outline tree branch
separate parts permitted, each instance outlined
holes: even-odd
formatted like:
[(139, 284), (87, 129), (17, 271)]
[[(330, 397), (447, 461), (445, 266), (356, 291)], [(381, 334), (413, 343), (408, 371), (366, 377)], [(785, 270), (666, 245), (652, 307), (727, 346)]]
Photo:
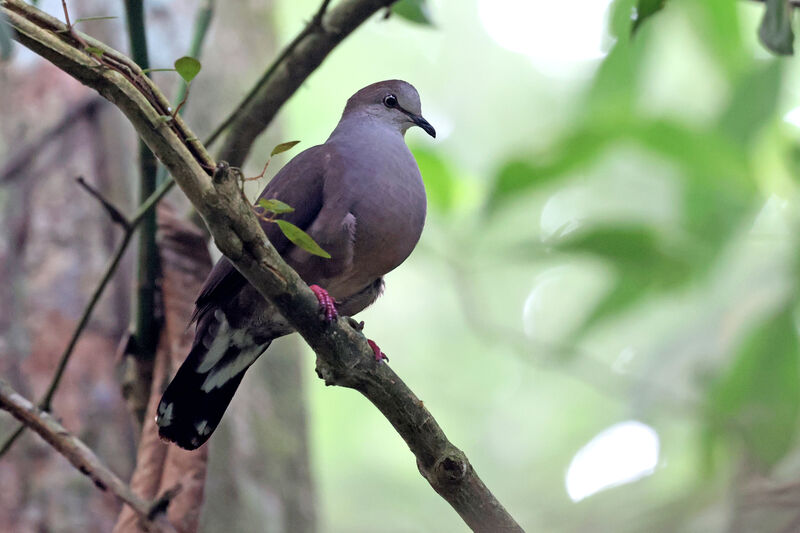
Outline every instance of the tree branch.
[[(387, 365), (376, 361), (365, 337), (342, 317), (330, 324), (321, 319), (317, 299), (302, 279), (282, 259), (266, 238), (250, 205), (242, 199), (237, 178), (225, 162), (217, 166), (211, 178), (205, 170), (204, 148), (196, 145), (192, 151), (187, 145), (193, 137), (188, 129), (175, 130), (158, 119), (160, 112), (152, 106), (163, 98), (154, 85), (145, 85), (153, 97), (142, 93), (138, 78), (142, 72), (132, 66), (129, 78), (112, 69), (98, 69), (77, 44), (65, 43), (55, 32), (62, 28), (60, 22), (51, 27), (41, 24), (38, 10), (16, 0), (0, 0), (18, 41), (53, 62), (70, 75), (99, 91), (121, 109), (153, 152), (158, 156), (205, 221), (219, 248), (255, 288), (278, 307), (289, 322), (317, 353), (317, 371), (327, 385), (338, 385), (358, 390), (378, 408), (402, 437), (416, 457), (418, 469), (438, 494), (444, 498), (473, 530), (482, 532), (523, 531), (483, 483), (463, 452), (451, 444), (434, 418), (417, 397)], [(342, 5), (359, 5), (353, 0)], [(332, 22), (330, 13), (325, 21)], [(121, 63), (126, 58), (114, 58)], [(364, 2), (373, 6), (378, 2)]]
[[(38, 403), (39, 408), (45, 411), (50, 410), (53, 397), (61, 381), (65, 370), (80, 336), (88, 324), (90, 318), (103, 292), (115, 273), (137, 227), (143, 218), (163, 197), (169, 189), (169, 181), (158, 188), (138, 209), (133, 218), (129, 220), (122, 239), (118, 245), (81, 315), (77, 324), (60, 358), (55, 372), (44, 395)], [(24, 431), (25, 425), (20, 425), (0, 446), (0, 458), (7, 452)]]
[(166, 533), (175, 533), (174, 529), (164, 516), (165, 505), (160, 499), (153, 503), (145, 501), (132, 492), (124, 482), (106, 467), (92, 451), (81, 441), (71, 434), (52, 417), (38, 408), (31, 402), (20, 395), (4, 381), (0, 379), (0, 409), (6, 410), (25, 425), (37, 433), (82, 473), (90, 478), (100, 490), (112, 492), (122, 503), (129, 505), (136, 513), (147, 531)]
[(327, 10), (330, 0), (324, 0), (312, 19), (306, 26), (280, 54), (258, 81), (244, 100), (212, 135), (206, 144), (210, 145), (222, 131), (229, 127), (230, 130), (220, 151), (219, 158), (227, 161), (233, 166), (241, 166), (256, 139), (267, 127), (281, 107), (339, 43), (368, 18), (382, 8), (390, 6), (397, 0), (341, 0), (334, 9)]
[(113, 203), (108, 200), (96, 189), (87, 182), (85, 181), (83, 177), (79, 176), (76, 180), (76, 182), (98, 201), (107, 212), (112, 221), (121, 226), (125, 231), (129, 231), (130, 227), (130, 223), (122, 213)]

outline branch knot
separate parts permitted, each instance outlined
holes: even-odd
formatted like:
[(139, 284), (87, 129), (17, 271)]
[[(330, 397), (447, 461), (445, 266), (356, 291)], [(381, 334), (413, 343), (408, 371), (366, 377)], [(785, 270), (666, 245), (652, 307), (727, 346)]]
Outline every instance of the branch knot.
[(470, 467), (469, 463), (461, 451), (455, 451), (438, 460), (434, 466), (433, 472), (438, 483), (443, 484), (452, 484), (461, 482), (469, 471)]

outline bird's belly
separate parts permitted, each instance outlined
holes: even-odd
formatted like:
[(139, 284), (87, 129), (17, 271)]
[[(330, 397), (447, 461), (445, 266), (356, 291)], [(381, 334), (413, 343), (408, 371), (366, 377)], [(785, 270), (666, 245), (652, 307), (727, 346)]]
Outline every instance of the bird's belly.
[[(390, 197), (377, 202), (367, 199), (354, 207), (353, 212), (356, 219), (354, 253), (351, 271), (342, 278), (349, 287), (363, 287), (386, 274), (401, 264), (412, 252), (421, 235), (425, 219), (424, 189), (420, 184), (420, 190), (408, 188), (383, 191)], [(423, 197), (423, 201), (413, 199), (417, 194)], [(383, 206), (376, 209), (376, 205)]]

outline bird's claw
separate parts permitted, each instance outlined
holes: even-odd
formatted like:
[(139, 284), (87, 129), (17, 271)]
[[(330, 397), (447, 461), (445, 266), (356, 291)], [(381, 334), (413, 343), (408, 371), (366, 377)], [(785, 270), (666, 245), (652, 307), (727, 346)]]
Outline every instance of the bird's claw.
[(371, 339), (367, 339), (367, 341), (374, 354), (376, 362), (380, 362), (384, 360), (388, 362), (389, 360), (388, 356), (382, 352), (379, 346)]
[(317, 285), (310, 285), (309, 287), (316, 297), (320, 305), (320, 308), (326, 320), (330, 322), (338, 317), (338, 312), (335, 305), (335, 301), (324, 288)]

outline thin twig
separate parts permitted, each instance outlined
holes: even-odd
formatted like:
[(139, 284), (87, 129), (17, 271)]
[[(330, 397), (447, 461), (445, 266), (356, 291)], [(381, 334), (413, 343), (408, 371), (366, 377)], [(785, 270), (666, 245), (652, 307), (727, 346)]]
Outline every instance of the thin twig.
[(112, 221), (120, 225), (124, 231), (128, 231), (130, 228), (130, 223), (117, 207), (103, 196), (99, 191), (85, 181), (83, 177), (80, 176), (76, 178), (76, 182), (88, 192), (92, 196), (99, 201), (109, 215)]
[(87, 445), (71, 434), (51, 416), (37, 407), (30, 401), (20, 395), (4, 381), (0, 379), (0, 409), (6, 410), (25, 425), (37, 433), (82, 473), (90, 478), (95, 485), (101, 490), (110, 492), (123, 503), (128, 505), (136, 512), (147, 531), (166, 533), (174, 533), (175, 529), (165, 518), (166, 503), (160, 499), (155, 502), (148, 502), (138, 496), (118, 477), (105, 466)]

